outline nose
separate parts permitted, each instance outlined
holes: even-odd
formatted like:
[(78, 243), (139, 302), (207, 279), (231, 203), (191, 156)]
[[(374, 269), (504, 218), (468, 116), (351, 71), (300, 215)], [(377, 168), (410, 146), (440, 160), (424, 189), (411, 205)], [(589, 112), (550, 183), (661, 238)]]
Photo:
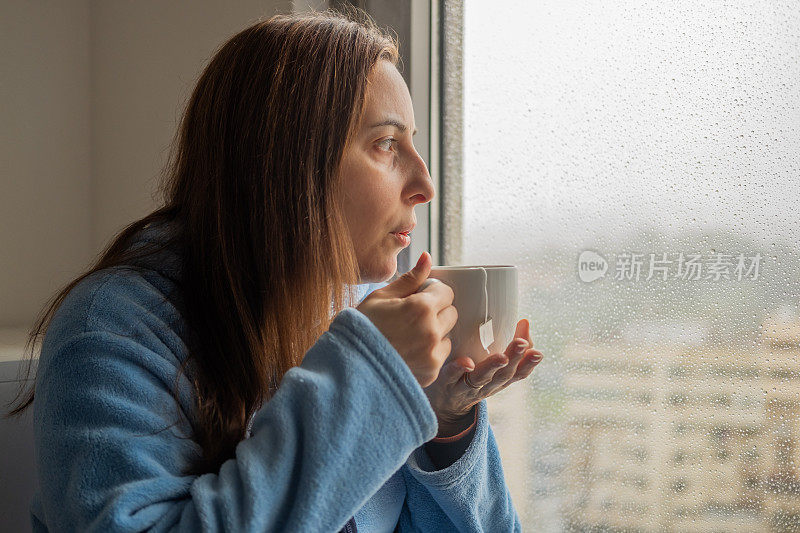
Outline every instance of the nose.
[(415, 149), (412, 154), (411, 167), (409, 174), (409, 182), (406, 192), (406, 197), (410, 198), (412, 206), (417, 204), (430, 202), (434, 198), (435, 194), (434, 184), (424, 160)]

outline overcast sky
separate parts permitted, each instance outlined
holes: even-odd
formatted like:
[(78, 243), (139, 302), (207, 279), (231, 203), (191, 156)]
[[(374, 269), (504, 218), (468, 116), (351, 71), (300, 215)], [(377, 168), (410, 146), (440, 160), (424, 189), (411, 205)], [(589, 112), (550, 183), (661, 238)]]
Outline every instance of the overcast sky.
[(791, 1), (682, 3), (676, 7), (657, 1), (614, 2), (512, 1), (465, 1), (465, 220), (466, 255), (478, 259), (489, 250), (533, 246), (546, 240), (568, 245), (629, 231), (647, 223), (677, 234), (698, 227), (725, 227), (768, 241), (777, 233), (784, 241), (798, 243), (800, 184), (800, 12)]

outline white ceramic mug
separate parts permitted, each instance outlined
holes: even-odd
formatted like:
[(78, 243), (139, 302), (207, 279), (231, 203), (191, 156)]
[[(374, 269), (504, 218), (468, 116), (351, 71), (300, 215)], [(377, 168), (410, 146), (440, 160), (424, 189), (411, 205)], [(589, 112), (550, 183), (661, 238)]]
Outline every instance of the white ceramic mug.
[[(454, 293), (453, 303), (458, 313), (458, 321), (447, 336), (451, 339), (451, 352), (447, 361), (460, 356), (468, 356), (477, 364), (493, 353), (503, 352), (514, 337), (518, 315), (518, 269), (512, 265), (470, 265), (468, 266), (434, 266), (431, 270), (429, 277), (418, 290), (422, 290), (436, 279), (450, 286)], [(484, 334), (482, 343), (481, 332), (482, 325)]]

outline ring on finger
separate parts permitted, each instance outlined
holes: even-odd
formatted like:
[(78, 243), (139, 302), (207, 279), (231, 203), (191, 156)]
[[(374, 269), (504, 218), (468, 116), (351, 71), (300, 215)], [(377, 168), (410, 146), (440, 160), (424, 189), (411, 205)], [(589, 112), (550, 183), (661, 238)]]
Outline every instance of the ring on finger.
[(477, 386), (472, 383), (469, 377), (470, 373), (468, 372), (464, 374), (464, 382), (471, 388), (475, 389), (479, 389), (483, 386)]

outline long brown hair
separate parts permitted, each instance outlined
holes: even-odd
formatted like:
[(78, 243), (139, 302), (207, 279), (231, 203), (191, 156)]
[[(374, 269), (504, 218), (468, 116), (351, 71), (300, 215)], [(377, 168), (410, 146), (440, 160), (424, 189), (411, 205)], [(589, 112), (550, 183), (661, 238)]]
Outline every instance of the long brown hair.
[[(128, 263), (150, 250), (129, 248), (136, 234), (151, 222), (175, 219), (184, 230), (180, 240), (183, 254), (181, 286), (185, 321), (195, 337), (188, 356), (197, 370), (192, 379), (196, 394), (197, 421), (193, 436), (204, 452), (193, 472), (216, 471), (244, 437), (248, 418), (271, 396), (286, 371), (301, 362), (303, 355), (328, 327), (332, 316), (346, 305), (358, 280), (358, 266), (338, 199), (340, 178), (338, 170), (345, 148), (355, 134), (363, 108), (367, 77), (379, 60), (399, 63), (397, 40), (377, 27), (365, 12), (355, 9), (274, 16), (244, 29), (221, 46), (202, 73), (182, 117), (162, 178), (163, 206), (123, 229), (110, 243), (90, 269), (61, 290), (41, 312), (25, 346), (31, 351), (30, 371), (35, 343), (43, 336), (58, 306), (80, 281), (96, 271)], [(34, 401), (33, 388), (6, 416), (18, 415)]]

